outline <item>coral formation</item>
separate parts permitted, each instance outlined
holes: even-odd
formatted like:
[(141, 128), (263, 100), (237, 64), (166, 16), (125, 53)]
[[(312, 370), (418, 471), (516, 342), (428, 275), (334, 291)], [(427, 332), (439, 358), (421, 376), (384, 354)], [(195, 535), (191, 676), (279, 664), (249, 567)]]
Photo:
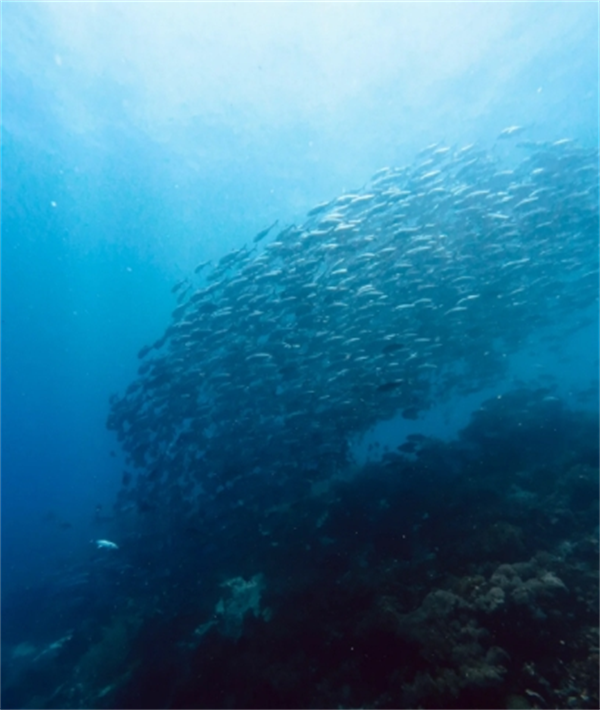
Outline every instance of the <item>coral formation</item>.
[[(126, 585), (113, 587), (109, 607), (102, 602), (79, 625), (57, 656), (34, 664), (29, 675), (20, 670), (11, 674), (7, 698), (18, 698), (13, 706), (26, 706), (26, 682), (35, 676), (36, 686), (49, 689), (44, 707), (215, 707), (598, 708), (598, 418), (561, 407), (543, 391), (520, 391), (489, 401), (456, 440), (448, 443), (421, 437), (410, 455), (390, 454), (289, 503), (274, 503), (262, 509), (239, 508), (227, 524), (217, 525), (212, 518), (164, 537), (150, 529), (154, 545), (138, 544), (134, 536), (122, 546), (128, 558)], [(14, 663), (26, 660), (30, 647), (15, 644)], [(61, 636), (53, 631), (45, 645)]]

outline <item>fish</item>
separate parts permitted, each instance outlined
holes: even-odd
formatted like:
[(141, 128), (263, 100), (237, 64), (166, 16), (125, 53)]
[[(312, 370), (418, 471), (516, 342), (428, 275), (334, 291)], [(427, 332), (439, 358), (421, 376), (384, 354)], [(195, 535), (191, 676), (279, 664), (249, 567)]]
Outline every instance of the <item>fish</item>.
[(275, 220), (268, 228), (264, 229), (258, 233), (256, 235), (253, 239), (253, 243), (257, 243), (263, 240), (271, 231), (278, 223), (279, 220)]
[(115, 543), (108, 540), (103, 539), (99, 539), (94, 541), (98, 549), (111, 549), (116, 550), (120, 547)]
[(520, 134), (526, 129), (522, 126), (516, 125), (512, 125), (500, 131), (498, 138), (503, 139), (510, 138)]
[(194, 274), (198, 274), (205, 268), (210, 264), (210, 260), (206, 260), (197, 265), (195, 269), (194, 270)]
[(178, 292), (184, 285), (188, 283), (188, 279), (186, 278), (176, 283), (171, 289), (171, 293), (174, 294)]
[[(503, 157), (473, 144), (460, 148), (435, 143), (403, 168), (386, 167), (363, 184), (309, 210), (305, 218), (277, 233), (278, 220), (253, 238), (262, 251), (240, 246), (211, 266), (207, 261), (195, 268), (204, 283), (178, 288), (181, 300), (156, 343), (139, 351), (144, 361), (130, 384), (110, 400), (107, 426), (119, 439), (127, 468), (122, 481), (120, 510), (142, 512), (144, 520), (170, 508), (171, 517), (191, 525), (205, 501), (248, 499), (250, 489), (260, 496), (271, 486), (300, 486), (348, 463), (349, 442), (383, 420), (398, 416), (414, 420), (435, 404), (495, 383), (505, 375), (505, 357), (544, 327), (580, 323), (597, 298), (598, 151), (568, 140), (523, 144), (518, 155)], [(502, 137), (517, 135), (525, 128), (509, 125)]]

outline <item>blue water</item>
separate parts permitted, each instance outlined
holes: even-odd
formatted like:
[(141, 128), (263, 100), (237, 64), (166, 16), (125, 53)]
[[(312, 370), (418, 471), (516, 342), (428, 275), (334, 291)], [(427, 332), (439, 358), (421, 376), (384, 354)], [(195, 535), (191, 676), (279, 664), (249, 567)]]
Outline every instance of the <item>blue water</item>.
[[(409, 164), (422, 147), (438, 141), (454, 145), (478, 142), (493, 151), (497, 134), (508, 125), (524, 125), (529, 140), (575, 139), (587, 147), (598, 147), (598, 7), (595, 3), (357, 4), (2, 3), (2, 592), (4, 599), (44, 583), (57, 570), (89, 559), (92, 539), (104, 536), (97, 516), (110, 513), (122, 480), (123, 457), (115, 438), (105, 427), (110, 394), (123, 392), (137, 372), (139, 347), (158, 339), (168, 325), (175, 301), (170, 288), (204, 259), (217, 259), (275, 221), (300, 223), (313, 206), (364, 184), (379, 167)], [(484, 399), (518, 381), (539, 383), (539, 372), (556, 377), (566, 402), (597, 410), (598, 326), (593, 321), (555, 353), (517, 354), (509, 380), (468, 400), (447, 402), (420, 421), (388, 424), (354, 444), (359, 460), (367, 460), (370, 440), (394, 446), (415, 431), (450, 440)], [(582, 405), (578, 393), (591, 387), (593, 393)]]

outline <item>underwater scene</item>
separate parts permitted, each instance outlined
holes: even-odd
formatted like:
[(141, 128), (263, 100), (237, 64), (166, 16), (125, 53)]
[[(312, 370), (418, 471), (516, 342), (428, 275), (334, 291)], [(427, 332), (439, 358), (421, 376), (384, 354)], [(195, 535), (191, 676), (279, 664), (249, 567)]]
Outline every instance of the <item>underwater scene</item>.
[(599, 13), (597, 3), (132, 3), (2, 3), (2, 407), (1, 706), (7, 708), (599, 708)]

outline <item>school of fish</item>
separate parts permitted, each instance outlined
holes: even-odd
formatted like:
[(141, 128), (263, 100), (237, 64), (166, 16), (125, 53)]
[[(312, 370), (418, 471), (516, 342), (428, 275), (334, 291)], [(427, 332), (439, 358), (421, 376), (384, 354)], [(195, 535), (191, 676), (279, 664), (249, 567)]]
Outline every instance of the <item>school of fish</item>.
[[(116, 431), (129, 463), (117, 505), (142, 511), (165, 507), (182, 517), (197, 515), (207, 502), (225, 498), (230, 506), (247, 506), (267, 489), (304, 490), (312, 481), (331, 474), (347, 463), (351, 441), (377, 423), (399, 413), (408, 419), (453, 395), (475, 392), (504, 374), (507, 358), (543, 327), (576, 328), (589, 315), (598, 299), (598, 152), (568, 140), (511, 144), (507, 159), (474, 145), (457, 148), (436, 144), (424, 149), (411, 166), (378, 170), (366, 186), (313, 208), (302, 225), (265, 229), (249, 244), (226, 255), (212, 268), (205, 262), (173, 289), (179, 299), (168, 328), (157, 342), (141, 349), (139, 374), (122, 396), (112, 396), (108, 427)], [(512, 126), (499, 137), (505, 139), (519, 132)]]

